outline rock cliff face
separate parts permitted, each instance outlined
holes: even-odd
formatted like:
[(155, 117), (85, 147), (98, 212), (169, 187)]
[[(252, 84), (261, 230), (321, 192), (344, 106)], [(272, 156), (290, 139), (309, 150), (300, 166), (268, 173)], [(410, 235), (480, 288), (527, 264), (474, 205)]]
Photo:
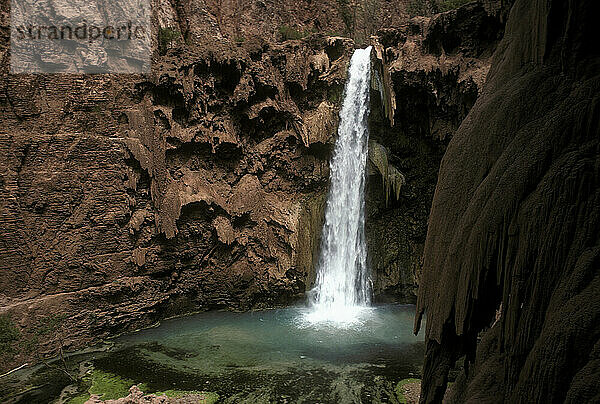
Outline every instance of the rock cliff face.
[[(317, 247), (328, 177), (328, 159), (337, 124), (337, 112), (354, 43), (346, 39), (314, 35), (307, 39), (277, 44), (259, 38), (238, 43), (222, 38), (210, 44), (194, 41), (170, 44), (164, 55), (155, 54), (152, 76), (121, 76), (7, 75), (7, 38), (3, 37), (3, 74), (0, 84), (0, 203), (0, 314), (9, 316), (25, 333), (32, 332), (47, 316), (62, 314), (67, 348), (151, 324), (168, 316), (219, 307), (242, 309), (280, 305), (301, 296), (314, 278), (312, 260)], [(163, 3), (156, 25), (159, 30), (163, 21), (181, 21), (177, 8)], [(190, 28), (191, 32), (205, 32), (212, 27), (210, 19)], [(20, 357), (2, 359), (3, 368)]]
[(600, 34), (596, 20), (599, 4), (593, 1), (517, 1), (510, 12), (505, 36), (495, 54), (484, 91), (450, 143), (441, 166), (430, 217), (418, 303), (417, 330), (424, 311), (427, 315), (426, 334), (427, 347), (421, 402), (442, 402), (448, 379), (448, 370), (463, 356), (465, 365), (449, 393), (450, 402), (575, 403), (599, 401), (600, 271), (600, 53), (596, 42)]
[(375, 287), (384, 298), (399, 297), (410, 301), (414, 299), (421, 268), (428, 216), (440, 162), (448, 142), (477, 99), (490, 66), (490, 57), (503, 31), (503, 23), (498, 11), (478, 3), (472, 3), (458, 9), (430, 17), (415, 17), (398, 28), (381, 30), (374, 40), (374, 62), (378, 73), (374, 80), (374, 92), (371, 97), (372, 109), (370, 125), (371, 146), (370, 171), (367, 194), (367, 237)]
[[(2, 36), (0, 94), (0, 190), (0, 315), (9, 315), (26, 337), (52, 315), (63, 315), (66, 348), (74, 348), (104, 337), (148, 326), (165, 317), (212, 308), (250, 309), (287, 303), (301, 297), (314, 280), (313, 260), (318, 248), (329, 175), (328, 163), (335, 134), (348, 61), (356, 44), (352, 40), (309, 32), (326, 30), (348, 32), (341, 1), (322, 1), (316, 9), (304, 1), (278, 3), (266, 1), (155, 1), (153, 72), (150, 76), (8, 76), (8, 34)], [(450, 138), (475, 101), (488, 68), (488, 58), (503, 27), (498, 12), (478, 4), (430, 18), (405, 19), (403, 3), (387, 2), (373, 14), (363, 13), (351, 35), (385, 26), (396, 26), (379, 32), (376, 58), (383, 79), (373, 96), (367, 227), (376, 294), (411, 300), (420, 269), (426, 222), (439, 162)], [(8, 33), (8, 7), (1, 4), (2, 31)], [(25, 358), (16, 356), (1, 361), (0, 369)], [(447, 33), (455, 33), (462, 41), (444, 42)], [(302, 39), (281, 41), (291, 35)]]
[(160, 14), (163, 25), (177, 27), (190, 40), (211, 42), (213, 38), (225, 38), (238, 43), (259, 37), (268, 42), (280, 41), (284, 39), (295, 39), (319, 32), (332, 36), (344, 36), (352, 38), (358, 43), (368, 43), (369, 37), (377, 30), (384, 27), (396, 27), (409, 17), (405, 6), (410, 1), (400, 0), (385, 1), (371, 0), (356, 2), (345, 0), (171, 0), (160, 0), (161, 9), (168, 9), (175, 4), (176, 20)]

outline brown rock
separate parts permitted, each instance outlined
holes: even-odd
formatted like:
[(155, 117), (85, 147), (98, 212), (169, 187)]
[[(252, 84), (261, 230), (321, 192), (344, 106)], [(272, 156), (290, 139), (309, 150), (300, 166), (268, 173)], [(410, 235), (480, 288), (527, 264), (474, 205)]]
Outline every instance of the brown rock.
[(230, 221), (226, 218), (222, 216), (217, 216), (213, 221), (213, 225), (217, 233), (219, 240), (224, 243), (229, 245), (232, 244), (235, 239), (235, 232), (232, 226)]
[(334, 137), (336, 134), (338, 121), (337, 114), (338, 112), (335, 106), (328, 102), (324, 101), (319, 104), (316, 110), (310, 111), (304, 116), (304, 127), (302, 140), (305, 146), (308, 147), (314, 143), (326, 144), (333, 143)]
[[(154, 22), (156, 28), (177, 27), (189, 38), (173, 43), (164, 55), (154, 54), (151, 76), (10, 76), (3, 58), (0, 94), (0, 155), (0, 238), (0, 314), (9, 313), (25, 334), (34, 333), (40, 318), (55, 313), (65, 314), (73, 349), (111, 335), (151, 325), (161, 318), (217, 306), (239, 309), (280, 305), (305, 292), (307, 272), (295, 270), (304, 248), (314, 248), (299, 241), (300, 210), (307, 196), (320, 195), (326, 190), (328, 154), (306, 149), (299, 131), (302, 119), (328, 100), (329, 93), (340, 92), (345, 80), (346, 66), (355, 44), (349, 40), (337, 41), (335, 60), (330, 60), (327, 38), (320, 34), (299, 42), (246, 41), (240, 46), (227, 32), (229, 17), (224, 16), (221, 28), (203, 2), (165, 2)], [(27, 357), (1, 357), (0, 368), (9, 367)], [(52, 351), (57, 346), (51, 338), (39, 349)], [(1, 51), (7, 50), (7, 37), (3, 37)], [(2, 8), (3, 21), (7, 22), (7, 8)], [(327, 108), (337, 110), (338, 104), (330, 103)], [(217, 38), (206, 44), (203, 38)]]

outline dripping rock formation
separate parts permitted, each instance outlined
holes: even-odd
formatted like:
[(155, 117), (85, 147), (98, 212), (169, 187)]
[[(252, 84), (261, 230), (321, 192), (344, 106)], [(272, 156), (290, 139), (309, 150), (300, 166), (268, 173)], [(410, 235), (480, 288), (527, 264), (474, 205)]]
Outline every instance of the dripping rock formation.
[(539, 1), (517, 0), (509, 15), (505, 35), (496, 52), (483, 92), (453, 137), (442, 161), (429, 223), (418, 302), (416, 328), (426, 312), (426, 353), (421, 398), (424, 403), (442, 402), (447, 387), (448, 373), (458, 359), (465, 358), (461, 373), (446, 395), (449, 402), (527, 403), (596, 402), (600, 399), (600, 194), (600, 54), (597, 40), (600, 36), (596, 17), (600, 11), (597, 1)]
[[(0, 238), (0, 314), (20, 329), (23, 340), (31, 339), (49, 316), (59, 315), (64, 319), (60, 328), (66, 349), (72, 349), (105, 337), (145, 327), (170, 316), (214, 308), (245, 309), (282, 305), (301, 297), (314, 277), (313, 259), (318, 243), (329, 176), (328, 164), (348, 62), (354, 48), (353, 40), (316, 34), (302, 41), (267, 42), (259, 37), (239, 44), (224, 38), (209, 45), (193, 40), (173, 45), (165, 54), (154, 54), (152, 76), (120, 75), (8, 75), (8, 58), (4, 57), (0, 85)], [(2, 354), (0, 369), (26, 361), (26, 356)], [(164, 20), (180, 21), (176, 10), (163, 4)], [(189, 29), (200, 32), (212, 28), (210, 18)], [(57, 345), (50, 339), (42, 341), (40, 351)], [(9, 37), (2, 37), (5, 56)]]
[(373, 62), (376, 72), (373, 77), (373, 91), (371, 95), (369, 179), (367, 186), (367, 216), (366, 229), (374, 286), (380, 300), (401, 298), (413, 302), (420, 275), (428, 217), (440, 163), (448, 143), (474, 104), (482, 88), (489, 69), (491, 56), (503, 32), (503, 15), (498, 7), (476, 3), (469, 3), (461, 8), (429, 17), (416, 17), (408, 20), (399, 27), (380, 30), (372, 40), (374, 45)]

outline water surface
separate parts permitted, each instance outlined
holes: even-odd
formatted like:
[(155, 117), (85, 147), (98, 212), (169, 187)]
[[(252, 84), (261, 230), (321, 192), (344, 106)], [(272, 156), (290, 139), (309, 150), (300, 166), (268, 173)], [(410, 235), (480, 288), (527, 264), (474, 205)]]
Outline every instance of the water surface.
[[(217, 392), (224, 403), (362, 403), (393, 402), (394, 388), (399, 380), (409, 377), (420, 377), (424, 350), (422, 338), (412, 335), (414, 305), (382, 305), (366, 308), (350, 323), (307, 321), (309, 309), (304, 307), (240, 313), (228, 312), (210, 312), (164, 321), (160, 326), (113, 339), (110, 344), (71, 354), (67, 358), (70, 371), (81, 376), (100, 371), (142, 386), (146, 393), (169, 390), (191, 390)], [(61, 372), (51, 371), (43, 366), (36, 368), (26, 368), (0, 380), (0, 403), (47, 403), (69, 402), (70, 398), (88, 391), (73, 383)], [(61, 391), (65, 400), (58, 401)]]
[(341, 328), (335, 324), (321, 323), (315, 325), (305, 320), (308, 308), (290, 308), (245, 313), (211, 312), (165, 321), (161, 326), (119, 338), (111, 352), (95, 361), (95, 367), (147, 384), (154, 391), (169, 389), (216, 391), (231, 402), (388, 402), (390, 390), (401, 379), (420, 375), (423, 356), (423, 341), (412, 334), (414, 305), (381, 305), (365, 310), (358, 320)]

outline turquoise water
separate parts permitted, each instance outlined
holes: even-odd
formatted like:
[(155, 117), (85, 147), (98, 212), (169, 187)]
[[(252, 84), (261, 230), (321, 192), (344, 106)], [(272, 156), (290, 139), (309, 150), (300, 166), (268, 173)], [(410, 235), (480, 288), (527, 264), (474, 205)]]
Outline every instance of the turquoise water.
[(229, 312), (212, 312), (166, 321), (159, 327), (120, 338), (110, 354), (95, 361), (95, 367), (147, 384), (154, 391), (169, 389), (215, 391), (232, 402), (389, 402), (388, 394), (398, 380), (420, 375), (424, 349), (422, 339), (412, 334), (414, 305), (384, 305), (374, 307), (365, 312), (359, 320), (342, 328), (326, 324), (313, 325), (305, 320), (306, 308), (290, 308), (258, 312), (235, 313)]
[[(351, 403), (392, 402), (395, 384), (403, 378), (420, 377), (424, 350), (422, 338), (412, 335), (414, 305), (382, 305), (365, 309), (356, 320), (341, 327), (335, 323), (312, 323), (307, 308), (290, 308), (240, 313), (226, 312), (210, 312), (164, 321), (160, 326), (113, 339), (108, 349), (71, 354), (68, 361), (72, 371), (93, 369), (113, 374), (137, 384), (143, 384), (146, 393), (169, 390), (198, 390), (218, 393), (223, 403)], [(73, 387), (59, 372), (53, 380), (45, 379), (42, 366), (37, 376), (28, 380), (23, 375), (36, 372), (31, 369), (4, 379), (4, 390), (0, 387), (0, 394), (35, 385), (39, 386), (6, 402), (56, 402), (59, 394)]]

